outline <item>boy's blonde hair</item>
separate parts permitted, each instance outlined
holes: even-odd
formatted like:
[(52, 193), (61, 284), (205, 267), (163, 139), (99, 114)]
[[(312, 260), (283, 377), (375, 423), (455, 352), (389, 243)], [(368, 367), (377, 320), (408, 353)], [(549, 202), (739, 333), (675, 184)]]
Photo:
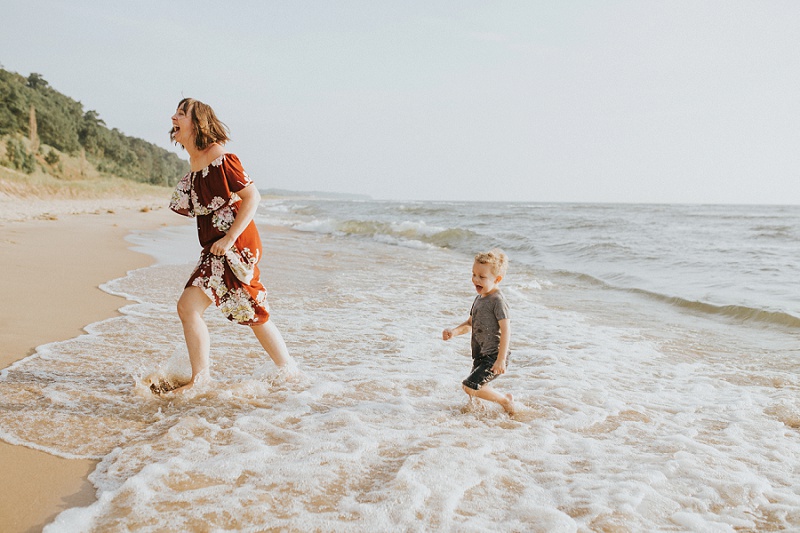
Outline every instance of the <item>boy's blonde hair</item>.
[(487, 252), (483, 252), (476, 254), (474, 261), (480, 264), (487, 264), (491, 266), (492, 273), (496, 276), (505, 276), (507, 271), (508, 261), (506, 254), (500, 248), (495, 248)]

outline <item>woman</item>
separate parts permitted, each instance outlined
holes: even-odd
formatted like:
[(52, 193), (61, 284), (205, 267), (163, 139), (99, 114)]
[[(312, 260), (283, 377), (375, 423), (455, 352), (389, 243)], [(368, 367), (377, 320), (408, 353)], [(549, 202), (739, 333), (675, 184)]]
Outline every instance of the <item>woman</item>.
[(174, 391), (183, 393), (209, 376), (209, 331), (203, 319), (203, 313), (211, 303), (215, 304), (229, 320), (251, 327), (260, 343), (278, 367), (286, 366), (291, 360), (281, 334), (269, 319), (269, 309), (266, 299), (267, 293), (259, 278), (258, 262), (262, 252), (261, 240), (253, 219), (260, 201), (260, 195), (255, 185), (243, 169), (237, 156), (225, 152), (222, 147), (229, 139), (227, 127), (218, 119), (210, 106), (194, 99), (183, 98), (172, 118), (171, 140), (181, 145), (189, 154), (191, 171), (178, 183), (169, 207), (178, 214), (197, 218), (198, 234), (202, 250), (199, 262), (189, 279), (177, 304), (177, 309), (183, 328), (192, 370), (191, 381)]

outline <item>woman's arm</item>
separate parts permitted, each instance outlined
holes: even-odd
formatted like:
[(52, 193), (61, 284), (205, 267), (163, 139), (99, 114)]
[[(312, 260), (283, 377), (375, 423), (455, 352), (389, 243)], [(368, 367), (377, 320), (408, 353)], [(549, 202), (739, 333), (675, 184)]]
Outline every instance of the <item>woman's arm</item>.
[(261, 199), (260, 194), (254, 183), (252, 183), (236, 193), (242, 200), (241, 204), (233, 223), (225, 236), (217, 240), (210, 248), (210, 252), (215, 255), (224, 255), (232, 246), (254, 217)]

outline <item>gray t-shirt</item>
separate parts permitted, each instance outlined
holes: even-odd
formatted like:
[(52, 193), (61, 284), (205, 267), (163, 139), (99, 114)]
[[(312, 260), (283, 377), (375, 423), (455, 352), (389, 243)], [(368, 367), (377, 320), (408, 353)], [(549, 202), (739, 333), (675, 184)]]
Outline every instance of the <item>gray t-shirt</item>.
[(470, 313), (472, 320), (472, 330), (471, 343), (473, 359), (484, 357), (497, 357), (499, 351), (500, 335), (499, 320), (509, 319), (509, 308), (503, 295), (499, 289), (497, 291), (483, 297), (479, 295), (474, 300)]

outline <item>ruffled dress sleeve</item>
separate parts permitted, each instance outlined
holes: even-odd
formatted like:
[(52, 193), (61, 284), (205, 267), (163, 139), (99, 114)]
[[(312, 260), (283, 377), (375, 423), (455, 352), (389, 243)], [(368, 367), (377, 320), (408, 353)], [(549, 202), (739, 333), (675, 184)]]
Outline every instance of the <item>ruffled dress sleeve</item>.
[(238, 157), (234, 154), (229, 153), (223, 156), (223, 160), (219, 164), (227, 186), (227, 190), (234, 193), (240, 191), (253, 183), (249, 176), (244, 170)]
[(207, 167), (199, 171), (187, 173), (178, 183), (170, 201), (170, 209), (178, 214), (189, 217), (206, 215), (226, 205), (231, 205), (241, 199), (235, 193), (243, 189), (253, 183), (243, 168), (237, 156), (229, 153), (221, 156), (215, 160)]
[(172, 195), (169, 207), (174, 212), (187, 217), (195, 217), (191, 202), (191, 194), (193, 178), (194, 173), (189, 172), (179, 181)]

